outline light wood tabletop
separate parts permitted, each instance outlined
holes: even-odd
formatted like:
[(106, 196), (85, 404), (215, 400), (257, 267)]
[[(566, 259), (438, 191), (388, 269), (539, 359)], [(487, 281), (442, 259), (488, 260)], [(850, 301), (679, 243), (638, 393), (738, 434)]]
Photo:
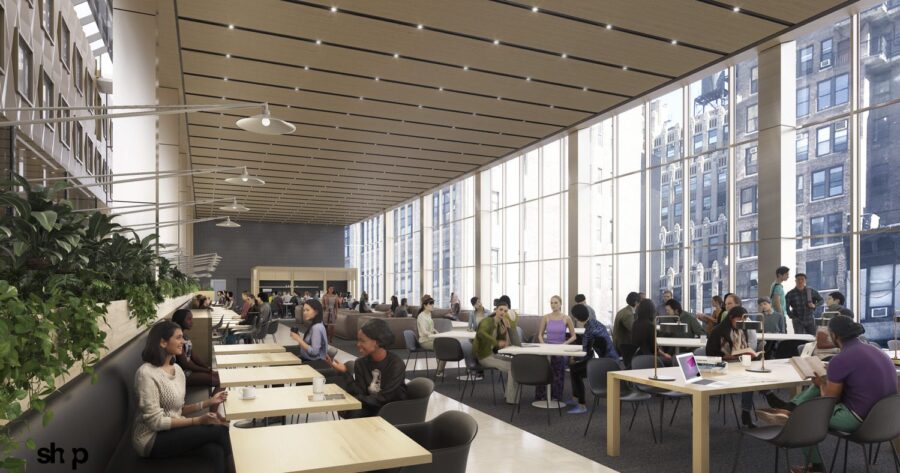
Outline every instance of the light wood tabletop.
[(523, 343), (523, 346), (509, 346), (498, 351), (501, 354), (513, 355), (526, 354), (532, 354), (548, 356), (564, 356), (583, 357), (587, 354), (582, 350), (582, 345), (564, 344), (551, 344)]
[(257, 389), (255, 399), (244, 400), (240, 396), (240, 389), (235, 389), (230, 392), (228, 398), (224, 404), (226, 417), (230, 420), (270, 417), (322, 412), (356, 410), (361, 409), (360, 401), (347, 393), (337, 384), (325, 384), (324, 389), (324, 394), (344, 394), (344, 399), (316, 401), (310, 401), (309, 396), (313, 394), (313, 385)]
[[(711, 385), (686, 384), (678, 367), (660, 368), (659, 373), (676, 379), (669, 382), (649, 380), (653, 373), (652, 369), (618, 371), (608, 372), (607, 393), (607, 455), (612, 456), (620, 456), (621, 413), (620, 408), (621, 382), (626, 381), (686, 393), (692, 395), (693, 404), (692, 439), (692, 473), (706, 473), (710, 472), (709, 457), (709, 416), (710, 398), (717, 395), (769, 389), (789, 388), (803, 386), (811, 381), (801, 379), (785, 358), (784, 360), (766, 360), (766, 367), (771, 373), (758, 373), (748, 372), (738, 363), (729, 363), (727, 371), (721, 375), (708, 375), (704, 372), (704, 377), (722, 382)], [(760, 362), (753, 362), (753, 367), (757, 369)]]
[[(706, 346), (706, 340), (699, 338), (657, 337), (657, 344), (660, 346), (686, 348), (698, 348)], [(779, 333), (775, 334), (765, 333), (765, 341), (776, 341), (797, 340), (807, 342), (815, 340), (814, 336), (807, 334), (783, 334)], [(762, 335), (757, 333), (758, 340), (762, 341)]]
[(286, 350), (284, 346), (273, 344), (234, 344), (232, 345), (214, 345), (213, 350), (216, 355), (248, 354), (251, 353), (264, 353), (285, 352)]
[(221, 387), (254, 386), (276, 384), (303, 383), (309, 383), (315, 378), (323, 377), (321, 374), (308, 365), (299, 365), (295, 366), (282, 366), (247, 368), (235, 368), (218, 371)]
[(454, 330), (465, 330), (469, 327), (468, 322), (460, 321), (451, 321), (451, 325)]
[(217, 354), (215, 357), (217, 368), (231, 368), (261, 366), (278, 366), (299, 365), (303, 363), (297, 356), (292, 353), (284, 352), (266, 352), (264, 353), (236, 354), (229, 354), (225, 355)]
[(453, 338), (463, 340), (474, 340), (476, 335), (474, 331), (470, 332), (465, 330), (452, 330), (447, 332), (442, 332), (432, 335), (431, 338)]
[[(347, 473), (432, 463), (431, 453), (416, 443), (380, 417), (365, 418), (249, 429), (234, 428), (230, 429), (231, 444), (237, 473), (289, 473), (312, 472)], [(302, 448), (298, 448), (298, 439), (302, 439)]]

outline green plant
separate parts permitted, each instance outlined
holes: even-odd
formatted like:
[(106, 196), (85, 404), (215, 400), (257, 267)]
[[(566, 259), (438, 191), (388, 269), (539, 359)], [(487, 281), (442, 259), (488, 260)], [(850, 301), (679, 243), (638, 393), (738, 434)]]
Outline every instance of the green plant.
[[(97, 212), (88, 214), (76, 212), (67, 200), (53, 198), (60, 188), (32, 188), (21, 176), (13, 176), (13, 180), (2, 185), (9, 190), (0, 193), (0, 206), (15, 210), (0, 216), (0, 380), (0, 421), (9, 421), (21, 415), (20, 401), (27, 400), (30, 407), (43, 414), (45, 425), (53, 415), (45, 409), (44, 398), (56, 389), (55, 380), (80, 362), (84, 371), (94, 376), (93, 367), (105, 345), (105, 334), (102, 329), (109, 301), (124, 299), (128, 301), (131, 317), (143, 326), (155, 321), (157, 304), (166, 298), (185, 294), (197, 287), (195, 282), (155, 255), (156, 234), (140, 239), (136, 233), (112, 221), (114, 217)], [(0, 469), (18, 471), (24, 468), (24, 461), (7, 456), (17, 445), (4, 431), (0, 436)], [(17, 185), (22, 193), (13, 191)]]

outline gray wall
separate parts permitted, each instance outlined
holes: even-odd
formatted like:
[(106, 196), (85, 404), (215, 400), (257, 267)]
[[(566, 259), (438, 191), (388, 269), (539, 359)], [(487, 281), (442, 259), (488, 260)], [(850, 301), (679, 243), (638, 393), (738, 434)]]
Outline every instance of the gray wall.
[[(240, 221), (241, 227), (234, 229), (215, 227), (217, 221), (194, 224), (194, 254), (217, 253), (223, 258), (213, 275), (213, 279), (226, 279), (228, 290), (237, 291), (237, 278), (251, 278), (251, 268), (257, 266), (344, 267), (344, 227), (336, 225), (281, 224)], [(206, 279), (202, 283), (206, 286), (210, 280)]]

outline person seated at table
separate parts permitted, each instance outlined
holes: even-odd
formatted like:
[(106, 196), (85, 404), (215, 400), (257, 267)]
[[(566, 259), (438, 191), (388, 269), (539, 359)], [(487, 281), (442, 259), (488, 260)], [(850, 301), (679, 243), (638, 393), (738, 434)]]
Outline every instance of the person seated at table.
[(362, 404), (362, 410), (344, 412), (340, 415), (345, 418), (367, 417), (376, 416), (383, 405), (392, 402), (406, 399), (407, 395), (405, 382), (406, 368), (404, 360), (387, 349), (394, 343), (395, 337), (384, 319), (370, 319), (358, 330), (356, 346), (360, 356), (355, 360), (353, 373), (348, 373), (346, 365), (326, 355), (326, 361), (340, 376), (332, 379), (350, 394), (356, 397)]
[[(652, 355), (654, 352), (654, 327), (657, 312), (653, 301), (649, 299), (644, 299), (637, 306), (635, 319), (632, 329), (632, 344), (638, 348), (634, 355)], [(657, 355), (666, 362), (670, 362), (672, 359), (671, 355), (659, 348), (655, 350)]]
[[(423, 348), (430, 351), (434, 351), (434, 341), (433, 336), (438, 333), (435, 328), (432, 316), (435, 301), (430, 295), (426, 294), (422, 298), (422, 304), (417, 315), (417, 323), (418, 343)], [(446, 361), (437, 360), (437, 368), (435, 376), (442, 376)]]
[(249, 319), (249, 314), (253, 305), (253, 300), (248, 292), (244, 291), (242, 294), (242, 305), (240, 309), (240, 316), (241, 320), (240, 325), (251, 325), (253, 321)]
[(459, 299), (455, 292), (451, 292), (450, 301), (450, 305), (449, 309), (450, 309), (449, 315), (451, 319), (455, 320), (459, 320), (459, 315), (461, 308), (460, 300)]
[(676, 299), (672, 298), (665, 301), (665, 309), (668, 316), (678, 316), (679, 323), (686, 324), (686, 327), (678, 327), (675, 337), (686, 338), (694, 338), (706, 335), (706, 332), (694, 315), (688, 312), (683, 311), (682, 306)]
[(173, 321), (163, 320), (151, 326), (141, 357), (144, 362), (137, 370), (134, 380), (138, 403), (132, 434), (132, 445), (140, 457), (165, 458), (190, 453), (201, 455), (213, 468), (216, 473), (223, 473), (232, 468), (231, 457), (232, 453), (227, 423), (212, 412), (196, 417), (185, 417), (208, 407), (215, 411), (227, 398), (227, 391), (222, 391), (207, 399), (197, 403), (185, 404), (186, 382), (182, 368), (173, 362), (174, 358), (183, 353), (184, 342), (182, 329)]
[(389, 316), (393, 317), (393, 315), (399, 305), (399, 303), (398, 299), (396, 295), (392, 295), (391, 298), (391, 302)]
[(615, 349), (613, 341), (606, 327), (595, 318), (590, 318), (590, 310), (584, 304), (576, 304), (571, 309), (572, 316), (579, 322), (584, 324), (585, 331), (582, 340), (582, 350), (587, 354), (583, 357), (570, 359), (569, 369), (574, 399), (566, 403), (570, 406), (568, 414), (579, 414), (587, 412), (585, 401), (585, 391), (583, 379), (587, 374), (587, 363), (593, 356), (610, 358), (619, 362), (619, 354)]
[[(826, 326), (818, 326), (814, 341), (804, 344), (801, 352), (801, 356), (815, 356), (823, 360), (827, 360), (840, 353), (840, 349), (833, 341), (829, 331)], [(838, 311), (839, 316), (844, 316), (853, 319), (853, 313), (849, 309), (843, 308)], [(857, 338), (867, 344), (864, 336), (860, 335)]]
[[(187, 386), (199, 386), (212, 387), (216, 393), (221, 390), (218, 373), (207, 366), (194, 354), (192, 348), (192, 343), (187, 334), (183, 334), (183, 351), (175, 357), (177, 363), (183, 371), (186, 378)], [(190, 331), (193, 326), (193, 314), (191, 310), (185, 309), (177, 309), (172, 317), (172, 321), (178, 325), (184, 331)]]
[[(747, 310), (741, 306), (733, 306), (727, 313), (726, 320), (716, 326), (708, 338), (706, 346), (706, 356), (720, 357), (725, 361), (739, 361), (741, 354), (749, 354), (753, 359), (758, 357), (751, 345), (752, 341), (747, 330), (738, 327), (738, 323), (747, 316)], [(745, 426), (755, 427), (751, 414), (754, 407), (752, 392), (745, 392), (741, 394), (742, 422)], [(754, 353), (747, 352), (748, 349)]]
[[(542, 317), (537, 334), (538, 343), (557, 344), (571, 344), (576, 340), (575, 328), (571, 318), (561, 312), (562, 300), (559, 296), (555, 295), (550, 299), (551, 312)], [(558, 356), (551, 356), (551, 363), (552, 380), (551, 387), (551, 398), (563, 402), (563, 393), (565, 381), (565, 370), (568, 363), (568, 357)], [(535, 391), (535, 401), (546, 401), (547, 390), (544, 386), (536, 386)]]
[(704, 328), (707, 334), (711, 333), (713, 329), (720, 321), (722, 312), (724, 311), (724, 303), (722, 297), (717, 295), (711, 296), (711, 304), (712, 310), (710, 315), (700, 314), (697, 316), (698, 320), (704, 322)]
[(483, 367), (488, 368), (494, 368), (506, 374), (506, 382), (505, 395), (507, 404), (516, 404), (516, 392), (517, 384), (511, 375), (511, 363), (508, 358), (498, 358), (495, 354), (498, 350), (508, 346), (518, 339), (515, 321), (510, 319), (508, 315), (509, 307), (508, 302), (498, 298), (493, 314), (483, 319), (478, 326), (475, 338), (472, 343), (473, 353)]
[(301, 307), (301, 321), (309, 327), (303, 335), (292, 330), (289, 336), (299, 344), (295, 347), (287, 347), (287, 351), (291, 352), (313, 368), (319, 371), (330, 370), (330, 365), (326, 360), (328, 348), (327, 332), (324, 322), (324, 310), (320, 301), (313, 299), (309, 299)]
[(399, 304), (392, 314), (393, 317), (401, 318), (405, 318), (409, 317), (408, 306), (408, 298), (402, 298)]
[[(772, 423), (783, 423), (797, 405), (819, 397), (833, 397), (838, 399), (829, 421), (829, 429), (849, 433), (856, 431), (877, 402), (898, 392), (896, 370), (890, 358), (879, 349), (859, 339), (866, 329), (850, 317), (836, 316), (829, 321), (828, 328), (829, 336), (840, 351), (827, 365), (827, 375), (813, 379), (813, 384), (787, 403), (772, 393), (765, 396), (773, 409), (760, 411), (760, 417)], [(825, 470), (817, 448), (806, 452), (805, 458), (811, 458), (811, 463), (803, 467), (796, 467), (791, 471), (802, 472), (821, 472)]]
[(473, 311), (469, 318), (468, 327), (470, 331), (474, 331), (477, 329), (478, 325), (486, 316), (486, 312), (482, 303), (479, 297), (475, 296), (469, 300), (473, 307)]

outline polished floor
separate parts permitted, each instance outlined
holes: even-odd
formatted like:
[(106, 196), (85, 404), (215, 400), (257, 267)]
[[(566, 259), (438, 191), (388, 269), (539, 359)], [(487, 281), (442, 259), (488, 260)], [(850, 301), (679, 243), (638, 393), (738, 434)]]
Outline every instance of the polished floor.
[[(435, 391), (430, 403), (427, 418), (432, 418), (448, 410), (460, 410), (473, 416), (478, 423), (479, 431), (470, 451), (467, 473), (511, 473), (527, 471), (606, 473), (615, 471), (585, 457), (459, 402)], [(277, 343), (284, 345), (294, 344), (289, 335), (289, 328), (281, 324), (275, 336)], [(341, 351), (337, 357), (340, 362), (356, 358), (356, 354)], [(326, 414), (310, 415), (310, 421), (332, 419)], [(424, 361), (420, 359), (420, 363), (424, 368)], [(434, 367), (434, 359), (430, 364)]]

